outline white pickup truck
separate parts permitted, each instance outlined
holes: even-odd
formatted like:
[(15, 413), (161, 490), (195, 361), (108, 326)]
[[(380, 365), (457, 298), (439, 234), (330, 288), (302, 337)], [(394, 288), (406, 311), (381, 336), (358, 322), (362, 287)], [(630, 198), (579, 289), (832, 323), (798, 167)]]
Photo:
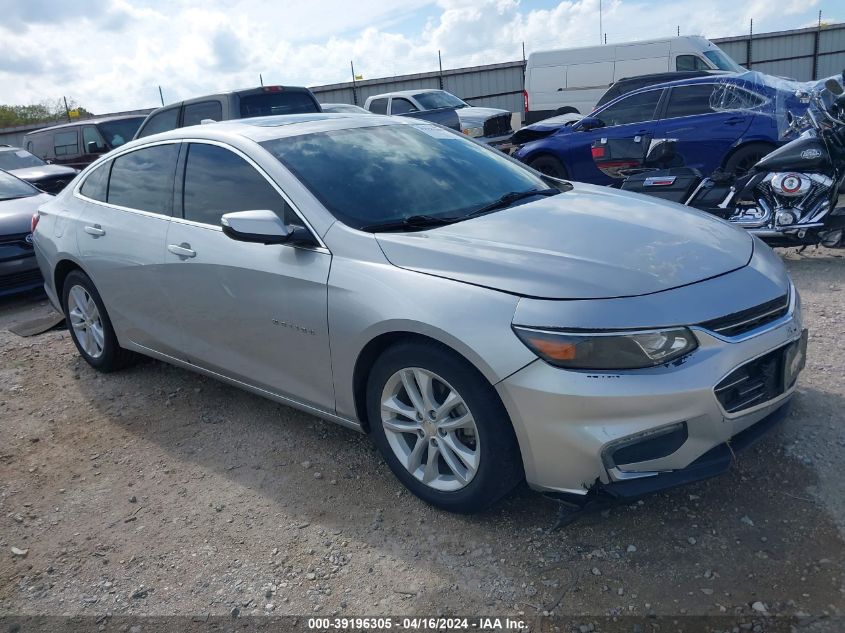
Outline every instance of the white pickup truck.
[(507, 143), (513, 131), (511, 121), (511, 113), (505, 110), (471, 106), (457, 97), (445, 91), (429, 89), (419, 89), (386, 93), (368, 97), (364, 108), (375, 114), (399, 115), (425, 119), (458, 129), (465, 134), (482, 142), (495, 146)]

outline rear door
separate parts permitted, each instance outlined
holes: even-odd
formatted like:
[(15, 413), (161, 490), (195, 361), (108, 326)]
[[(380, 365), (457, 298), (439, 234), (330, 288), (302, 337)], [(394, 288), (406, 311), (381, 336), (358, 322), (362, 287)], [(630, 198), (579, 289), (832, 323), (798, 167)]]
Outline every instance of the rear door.
[(647, 145), (657, 126), (656, 115), (663, 91), (662, 89), (654, 89), (625, 96), (591, 115), (602, 122), (604, 126), (588, 131), (577, 131), (567, 135), (560, 135), (562, 140), (572, 143), (566, 165), (569, 170), (569, 176), (574, 179), (597, 184), (612, 184), (614, 180), (601, 171), (595, 164), (592, 154), (593, 142), (610, 143), (616, 140), (623, 141), (631, 145)]
[(121, 342), (128, 340), (150, 349), (171, 355), (177, 351), (180, 338), (162, 280), (166, 236), (172, 210), (174, 178), (180, 143), (169, 142), (156, 144), (122, 154), (98, 167), (87, 176), (77, 195), (86, 202), (77, 223), (77, 240), (80, 254), (86, 270), (102, 297)]
[(334, 402), (327, 322), (327, 282), (332, 255), (324, 248), (305, 248), (286, 245), (267, 245), (234, 241), (222, 233), (220, 218), (226, 212), (266, 209), (276, 212), (287, 223), (304, 224), (276, 186), (244, 154), (218, 143), (190, 143), (185, 162), (182, 188), (176, 192), (183, 210), (182, 217), (172, 219), (166, 241), (166, 273), (163, 277), (169, 295), (175, 299), (178, 320), (183, 330), (183, 347), (190, 362), (211, 371), (282, 396), (289, 396), (328, 411), (334, 411)]
[(712, 83), (697, 83), (684, 86), (676, 86), (670, 89), (663, 115), (655, 131), (655, 138), (676, 139), (676, 150), (687, 167), (698, 169), (706, 176), (721, 165), (728, 152), (742, 137), (750, 126), (755, 115), (753, 111), (745, 110), (716, 111), (711, 106), (711, 97), (718, 84)]

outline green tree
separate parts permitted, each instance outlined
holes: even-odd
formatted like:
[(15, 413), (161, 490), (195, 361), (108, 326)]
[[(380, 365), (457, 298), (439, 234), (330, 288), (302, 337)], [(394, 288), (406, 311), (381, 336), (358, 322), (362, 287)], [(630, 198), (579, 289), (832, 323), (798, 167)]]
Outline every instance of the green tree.
[[(0, 127), (8, 127), (36, 123), (65, 120), (67, 116), (63, 99), (46, 100), (39, 103), (27, 105), (10, 105), (0, 104)], [(68, 109), (77, 111), (80, 118), (87, 118), (94, 115), (80, 106), (71, 98), (68, 102)]]

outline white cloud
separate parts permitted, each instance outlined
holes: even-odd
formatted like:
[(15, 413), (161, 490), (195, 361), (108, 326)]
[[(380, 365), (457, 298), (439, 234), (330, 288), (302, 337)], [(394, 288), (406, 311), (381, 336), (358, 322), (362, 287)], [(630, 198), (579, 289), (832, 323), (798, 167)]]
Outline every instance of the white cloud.
[[(445, 68), (518, 60), (523, 41), (528, 52), (540, 48), (588, 45), (599, 42), (598, 0), (564, 0), (541, 9), (528, 0), (395, 0), (319, 0), (315, 2), (269, 3), (262, 0), (135, 0), (77, 0), (68, 4), (47, 0), (0, 0), (0, 103), (25, 103), (68, 96), (92, 111), (103, 112), (157, 106), (159, 84), (168, 102), (219, 90), (257, 85), (260, 72), (266, 82), (312, 85), (350, 80), (349, 60), (354, 59), (356, 71), (368, 78), (437, 69), (437, 51), (441, 49)], [(723, 0), (681, 0), (660, 3), (632, 0), (603, 0), (603, 24), (610, 42), (674, 35), (677, 24), (683, 34), (703, 34), (714, 37), (746, 32), (749, 17), (755, 17), (755, 31), (795, 27), (810, 20), (819, 0), (787, 0), (773, 13), (770, 0), (752, 0), (746, 4)]]

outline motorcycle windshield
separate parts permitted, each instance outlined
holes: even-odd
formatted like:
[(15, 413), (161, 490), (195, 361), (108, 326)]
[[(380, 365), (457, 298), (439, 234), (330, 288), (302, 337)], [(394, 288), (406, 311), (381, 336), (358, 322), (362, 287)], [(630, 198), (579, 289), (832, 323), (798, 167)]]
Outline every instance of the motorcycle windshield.
[[(813, 126), (807, 112), (811, 109), (818, 120), (825, 120), (820, 108), (830, 108), (836, 97), (825, 88), (825, 79), (805, 82), (769, 75), (754, 71), (749, 71), (735, 75), (715, 77), (715, 85), (710, 98), (710, 107), (717, 112), (738, 111), (751, 111), (758, 115), (771, 118), (780, 139), (788, 141)], [(818, 95), (818, 101), (811, 99), (813, 95)], [(841, 78), (834, 76), (837, 81), (841, 83)]]

